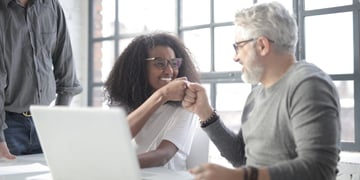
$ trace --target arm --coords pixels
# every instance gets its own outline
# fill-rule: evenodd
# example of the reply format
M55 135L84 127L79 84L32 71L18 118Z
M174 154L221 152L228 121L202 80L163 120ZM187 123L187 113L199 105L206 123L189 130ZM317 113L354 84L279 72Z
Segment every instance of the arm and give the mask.
M162 166L166 164L175 154L178 150L178 149L174 144L169 141L165 140L163 140L157 148L156 150L151 151L141 154L138 155L139 163L140 161L140 166L141 168L152 167Z
M69 34L67 30L67 26L65 16L62 8L57 1L55 6L58 17L57 22L57 35L56 46L52 55L53 62L54 68L54 73L56 81L56 90L57 96L55 104L58 105L69 105L73 96L80 93L82 89L76 76L76 71L75 66L73 60L73 55L70 38Z
M143 167L161 166L165 166L171 169L185 169L185 162L190 152L191 146L195 132L196 127L196 123L193 119L193 114L187 111L181 107L168 105L166 110L156 116L158 119L152 122L153 128L151 129L147 129L139 134L139 138L137 137L136 141L140 143L139 146L139 154L143 153L147 156L140 155L141 159L148 163ZM141 144L144 140L146 140L146 144ZM167 146L163 146L165 142ZM148 135L146 134L151 133Z
M128 122L133 137L137 136L136 135L141 129L153 113L163 104L168 101L179 101L183 99L184 95L185 86L187 82L185 77L183 77L172 81L166 85L156 91L140 106L128 115Z
M220 120L218 120L203 129L208 134L210 138L214 143L220 151L222 156L224 156L235 166L244 165L245 161L244 148L244 144L242 140L241 130L237 136L227 128L224 125ZM186 89L186 94L182 103L183 107L192 112L198 115L201 121L205 121L212 115L213 109L209 103L207 98L205 89L199 84L195 83L189 83L187 91ZM232 179L244 180L244 168L238 168L232 169L211 163L206 163L199 166L189 170L191 174L193 174L196 179L217 180L219 179L224 180L234 180ZM269 171L265 168L261 168L258 172L258 180L270 180Z
M223 122L220 119L218 120L212 124L204 128L203 129L220 152L222 156L228 160L234 167L239 167L243 165L245 165L246 161L245 152L244 148L245 146L242 135L242 131L240 130L238 134L236 134L225 126Z
M15 156L10 153L5 140L4 133L4 129L6 128L5 119L5 109L4 105L5 99L5 90L6 84L7 74L4 62L3 52L1 52L3 49L3 47L1 43L0 46L0 103L1 101L0 106L0 158L4 157L8 159L15 159ZM1 38L1 35L0 36L0 42L3 42ZM2 34L1 31L2 32L0 28L0 33L1 34Z
M245 164L246 158L245 160L244 144L241 130L237 135L225 126L219 118L217 120L203 129L214 143L221 153L221 155L227 159L234 167L238 167ZM209 103L207 98L205 89L199 84L195 83L190 83L187 90L184 98L183 105L186 109L195 113L200 117L200 121L205 121L212 115L213 109Z
M5 141L4 132L3 132L6 127L5 120L5 106L4 108L5 102L5 90L7 82L7 73L4 62L3 58L3 53L4 52L0 52L0 143L4 142ZM3 50L2 45L1 43L0 45L1 49L0 49L1 51ZM1 39L1 35L0 37ZM0 42L2 42L1 40ZM2 147L1 149L3 149Z
M10 153L6 143L5 141L1 142L0 143L0 159L3 157L10 160L13 159L17 158L16 157Z

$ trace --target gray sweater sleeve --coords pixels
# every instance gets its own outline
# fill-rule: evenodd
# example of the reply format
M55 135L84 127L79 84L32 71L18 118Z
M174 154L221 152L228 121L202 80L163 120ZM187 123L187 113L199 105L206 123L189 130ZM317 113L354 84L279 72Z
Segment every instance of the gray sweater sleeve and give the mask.
M245 164L246 160L244 150L244 144L242 135L241 131L237 134L236 134L226 127L220 119L218 119L218 120L203 129L208 135L211 140L219 150L222 156L226 158L234 167L238 167Z

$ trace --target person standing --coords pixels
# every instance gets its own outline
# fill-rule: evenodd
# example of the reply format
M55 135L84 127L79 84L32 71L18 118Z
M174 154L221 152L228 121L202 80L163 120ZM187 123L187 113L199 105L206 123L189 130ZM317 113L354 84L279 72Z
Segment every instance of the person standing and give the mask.
M70 105L72 97L81 92L82 88L76 76L71 44L63 9L57 0L2 0L0 3L0 156L9 159L14 159L16 155L20 155L38 153L42 152L31 115L29 109L30 105L48 105L55 99L55 105Z

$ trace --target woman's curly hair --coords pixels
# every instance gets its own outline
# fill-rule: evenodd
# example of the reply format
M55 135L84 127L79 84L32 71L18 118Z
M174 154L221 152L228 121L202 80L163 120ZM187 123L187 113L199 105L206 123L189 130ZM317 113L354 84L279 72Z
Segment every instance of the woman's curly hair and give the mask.
M179 69L178 77L186 77L191 82L199 82L199 75L196 69L190 52L179 38L167 32L156 32L139 36L132 40L132 41L117 59L104 85L105 89L106 98L109 105L122 105L130 112L137 108L149 98L154 91L154 90L148 81L148 77L147 65L145 59L149 57L149 50L158 46L164 46L169 47L174 51L175 56L183 59L182 65ZM173 104L181 105L181 102L169 102Z

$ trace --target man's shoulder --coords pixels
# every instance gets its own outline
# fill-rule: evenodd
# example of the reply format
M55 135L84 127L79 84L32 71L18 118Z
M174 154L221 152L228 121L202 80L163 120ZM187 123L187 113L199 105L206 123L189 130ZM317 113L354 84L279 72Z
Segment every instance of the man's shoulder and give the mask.
M296 79L301 78L301 79L312 78L328 78L328 74L325 72L320 68L314 64L309 62L304 61L300 61L296 63L295 62L294 67L292 67L289 73L289 77L290 75L292 79Z
M300 62L296 63L296 67L293 68L292 71L287 79L288 79L287 83L292 89L296 89L298 87L302 84L307 83L314 84L314 86L319 86L318 82L323 82L327 84L333 84L332 81L331 77L324 71L314 64L308 62L302 61L304 62Z

